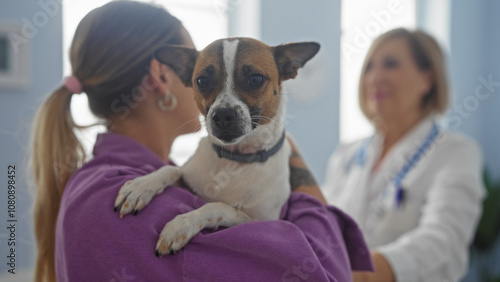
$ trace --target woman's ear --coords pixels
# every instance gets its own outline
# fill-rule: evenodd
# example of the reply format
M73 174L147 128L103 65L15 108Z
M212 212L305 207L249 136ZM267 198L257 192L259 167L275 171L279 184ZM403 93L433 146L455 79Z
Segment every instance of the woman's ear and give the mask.
M153 58L151 61L150 66L149 74L144 82L147 85L142 85L148 90L152 90L156 89L159 93L164 93L169 86L169 81L167 73L172 70L169 67L161 63L157 60Z
M192 48L180 46L172 45L166 45L154 51L153 56L155 59L164 64L169 66L174 72L181 80L184 85L188 87L192 87L192 83L191 81L194 69L198 56L198 51Z

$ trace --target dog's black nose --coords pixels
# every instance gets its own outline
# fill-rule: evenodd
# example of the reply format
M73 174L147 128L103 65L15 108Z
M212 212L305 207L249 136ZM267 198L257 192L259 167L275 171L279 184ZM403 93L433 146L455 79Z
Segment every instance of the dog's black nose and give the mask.
M215 111L213 115L212 114L212 119L218 129L229 129L236 124L237 114L235 110L231 108L223 108Z

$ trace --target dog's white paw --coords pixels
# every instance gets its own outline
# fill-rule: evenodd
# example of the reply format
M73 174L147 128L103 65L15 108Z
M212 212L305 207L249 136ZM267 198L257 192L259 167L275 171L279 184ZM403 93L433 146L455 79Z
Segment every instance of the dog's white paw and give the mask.
M115 201L115 211L117 211L121 204L120 214L120 218L133 211L135 215L147 205L155 195L161 193L165 187L162 182L157 180L155 174L149 174L126 182L120 189Z
M171 166L167 165L154 172L126 182L120 189L114 205L116 212L121 204L120 217L133 211L134 215L148 205L154 196L162 192L165 188L165 187L174 183L181 178L181 172L179 167Z
M183 214L177 216L171 221L166 224L161 233L158 241L156 245L156 256L160 257L166 254L174 255L178 251L184 247L189 241L193 237L201 231L205 226L200 222L196 222L195 217L191 217L190 214Z

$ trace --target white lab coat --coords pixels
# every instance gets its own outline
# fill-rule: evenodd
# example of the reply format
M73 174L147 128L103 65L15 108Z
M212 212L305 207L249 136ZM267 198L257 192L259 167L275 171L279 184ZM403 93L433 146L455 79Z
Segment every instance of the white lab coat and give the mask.
M439 134L430 147L403 180L404 200L399 208L396 208L395 190L391 181L428 136L434 124L433 118L427 118L405 135L386 155L377 171L372 172L373 165L381 150L384 137L377 133L371 138L340 147L331 156L326 174L326 180L322 188L329 204L337 206L353 217L359 224L370 248L377 250L386 257L394 271L397 281L458 281L466 273L468 262L468 249L481 213L481 205L484 193L482 178L482 160L480 150L472 141L459 134L441 129ZM363 145L367 141L365 165L349 165L350 161Z

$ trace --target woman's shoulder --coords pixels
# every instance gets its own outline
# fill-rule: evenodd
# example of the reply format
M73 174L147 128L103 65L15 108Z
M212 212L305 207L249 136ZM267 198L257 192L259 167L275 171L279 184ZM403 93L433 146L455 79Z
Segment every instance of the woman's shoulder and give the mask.
M98 222L104 224L107 222L112 222L116 225L115 221L120 221L119 214L114 212L114 206L115 200L121 187L128 181L150 173L156 170L154 166L146 164L137 166L130 166L126 164L118 163L99 158L95 158L76 171L66 186L61 203L61 210L60 214L62 223L73 225L73 220L77 218L81 221L89 224ZM142 224L150 224L158 220L156 214L163 214L163 224L166 216L169 220L180 212L176 207L183 207L187 210L196 208L201 204L197 197L186 189L179 187L168 187L164 192L154 198L154 200L141 212L143 220ZM163 202L168 202L174 205L164 205Z
M360 140L348 142L339 143L335 148L331 154L329 158L327 166L327 170L331 173L337 171L341 171L340 168L344 166L351 161L356 154L361 148L365 143L372 139L368 137Z
M347 153L352 152L359 149L362 145L372 139L372 137L364 137L366 138L362 138L355 141L344 142L340 142L336 149L339 153Z
M443 132L442 136L438 139L441 143L445 142L446 145L455 147L464 148L468 150L479 150L479 148L475 140L459 132L446 129L444 129Z
M352 155L362 147L364 143L365 143L371 139L371 137L367 137L355 141L343 142L339 142L339 143L335 148L330 158L333 159L343 159L347 158L352 157Z
M466 159L469 164L481 165L482 159L482 153L478 145L474 140L467 136L463 134L458 132L444 129L436 141L437 147L439 152L435 157L443 158L449 162L452 163L457 161L462 162Z
M100 156L92 159L86 163L76 171L72 175L65 187L63 195L63 203L74 198L86 197L95 192L107 192L117 189L127 181L154 171L154 167L146 165L137 167L132 166L118 162L114 162L109 160L108 156Z
M73 175L64 192L57 221L56 234L57 261L67 269L69 277L75 278L89 276L88 281L95 279L100 279L114 270L120 272L122 268L133 267L132 259L136 258L142 267L135 272L134 276L158 278L157 273L168 273L172 274L180 272L182 268L178 269L181 258L172 261L172 265L167 267L161 260L155 260L154 252L157 239L166 222L171 220L177 215L197 208L204 203L185 188L177 187L167 187L164 192L158 195L142 210L135 216L129 214L120 219L120 213L114 210L114 203L119 190L125 182L153 171L154 167L142 166L135 167L99 159L90 161ZM89 268L93 269L94 273L87 273ZM145 260L149 263L149 267L144 264ZM83 262L82 257L88 257Z

